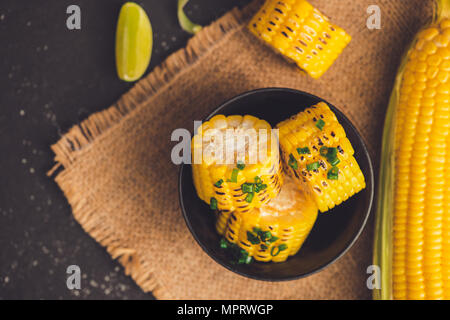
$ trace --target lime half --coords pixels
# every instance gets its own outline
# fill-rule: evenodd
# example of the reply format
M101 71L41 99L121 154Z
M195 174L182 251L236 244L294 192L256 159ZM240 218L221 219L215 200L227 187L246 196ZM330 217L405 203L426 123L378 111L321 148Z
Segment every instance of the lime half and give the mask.
M150 21L146 13L142 7L133 2L127 2L122 7L120 11L119 16L116 33L116 62L117 72L120 79L126 81L136 81L144 74L149 64L152 52L153 40L153 35Z

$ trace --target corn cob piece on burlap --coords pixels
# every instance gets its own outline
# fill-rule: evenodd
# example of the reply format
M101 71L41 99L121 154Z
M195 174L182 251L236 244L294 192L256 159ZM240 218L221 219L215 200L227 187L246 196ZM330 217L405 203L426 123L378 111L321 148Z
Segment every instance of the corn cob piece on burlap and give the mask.
M267 0L258 12L249 23L248 27L251 32L283 56L296 63L300 68L308 73L312 78L318 78L325 73L338 57L351 40L351 36L346 33L343 29L330 23L328 18L316 9L305 0Z

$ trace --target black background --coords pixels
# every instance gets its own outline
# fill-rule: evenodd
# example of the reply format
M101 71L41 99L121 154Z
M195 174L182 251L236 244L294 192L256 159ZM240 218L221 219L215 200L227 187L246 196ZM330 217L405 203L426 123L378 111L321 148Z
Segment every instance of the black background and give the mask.
M70 207L56 184L45 174L53 165L53 154L49 147L73 125L81 121L94 112L104 109L113 103L133 85L118 80L116 76L114 54L115 27L120 7L126 1L112 0L0 0L0 234L0 299L153 299L152 295L143 293L130 278L124 275L122 267L110 258L106 251L85 233L71 215ZM163 61L168 55L185 45L190 36L179 27L176 15L177 0L147 0L139 2L145 9L150 18L154 33L154 43L152 61L147 73ZM198 23L207 24L213 21L236 5L245 5L250 0L192 0L185 9L188 15ZM66 286L66 268L73 264L78 265L82 272L81 290L69 291ZM71 3L81 7L81 30L68 30L66 26L66 9Z

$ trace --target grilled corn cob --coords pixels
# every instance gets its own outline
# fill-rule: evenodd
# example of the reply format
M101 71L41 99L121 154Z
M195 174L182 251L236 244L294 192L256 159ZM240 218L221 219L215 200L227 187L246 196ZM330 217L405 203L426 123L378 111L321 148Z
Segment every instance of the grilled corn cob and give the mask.
M381 266L382 277L381 290L375 291L374 298L382 299L450 299L450 185L449 180L450 170L450 42L450 0L437 1L438 6L437 15L433 23L425 28L418 34L400 67L388 110L384 131L376 234L374 264Z
M260 207L275 197L279 193L283 180L280 162L278 141L269 124L265 121L249 115L244 116L236 115L231 116L217 115L200 126L192 141L192 150L193 162L192 167L194 184L198 195L201 199L210 205L212 209L227 212L237 211L242 212L247 212L254 208ZM240 143L235 137L242 138Z
M305 0L267 0L262 7L249 23L248 27L251 32L281 54L296 63L300 68L308 73L312 78L318 78L326 72L351 40L351 36L346 33L343 29L330 23L328 18L321 13Z
M238 244L241 248L247 251L255 260L267 262L271 261L276 262L281 262L298 252L306 239L316 220L318 210L314 202L306 193L301 191L291 178L287 178L278 196L270 202L262 207L246 213L238 212L233 212L230 214L226 212L220 212L217 220L216 227L219 233L223 235L229 242Z
M321 102L315 106L308 108L304 111L278 124L280 144L285 165L288 173L297 180L304 189L311 193L320 211L324 212L343 202L361 190L365 188L365 179L353 155L354 151L350 142L346 137L346 133L326 103Z

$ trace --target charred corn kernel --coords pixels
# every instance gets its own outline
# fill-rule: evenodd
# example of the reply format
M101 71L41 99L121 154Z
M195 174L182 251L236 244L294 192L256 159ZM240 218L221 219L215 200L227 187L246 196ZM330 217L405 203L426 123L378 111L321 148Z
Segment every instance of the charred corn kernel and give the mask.
M343 128L339 123L335 115L330 109L326 103L321 102L315 106L308 108L304 111L278 124L279 132L279 139L286 170L301 186L311 194L321 212L324 212L343 202L358 192L365 188L365 179L354 157L354 150ZM306 154L299 154L298 149L307 147L310 152ZM328 154L333 149L336 161L331 161Z
M277 138L270 125L265 121L249 115L244 116L236 115L231 116L217 115L202 124L198 129L197 133L192 140L192 168L194 184L199 197L214 209L229 213L233 211L247 212L254 208L260 207L275 197L279 193L283 180Z
M258 12L249 23L248 27L251 32L270 46L276 51L297 64L300 68L308 73L312 78L318 78L325 73L352 39L342 28L330 23L328 18L316 9L305 0L267 0Z
M229 210L221 210L223 211L219 211L216 221L216 228L217 232L221 235L224 235L225 231L227 227L228 221L230 217L231 213Z
M318 211L314 202L306 193L301 191L292 179L287 178L278 196L265 205L258 209L252 210L246 213L238 212L233 212L230 214L226 212L220 212L217 220L216 227L220 234L224 234L225 238L229 241L237 244L248 252L255 260L267 262L271 261L276 262L281 262L298 252L306 239L316 220ZM270 233L267 238L261 239L260 234L266 234ZM223 227L223 221L227 221L224 229Z
M437 21L420 32L405 58L405 62L399 72L387 115L384 136L377 224L378 232L377 236L375 262L387 271L382 271L382 290L377 296L384 299L450 299L450 267L449 263L450 241L450 184L448 178L450 174L450 82L448 74L450 67L450 18L450 0L440 0ZM391 164L391 154L395 155Z

